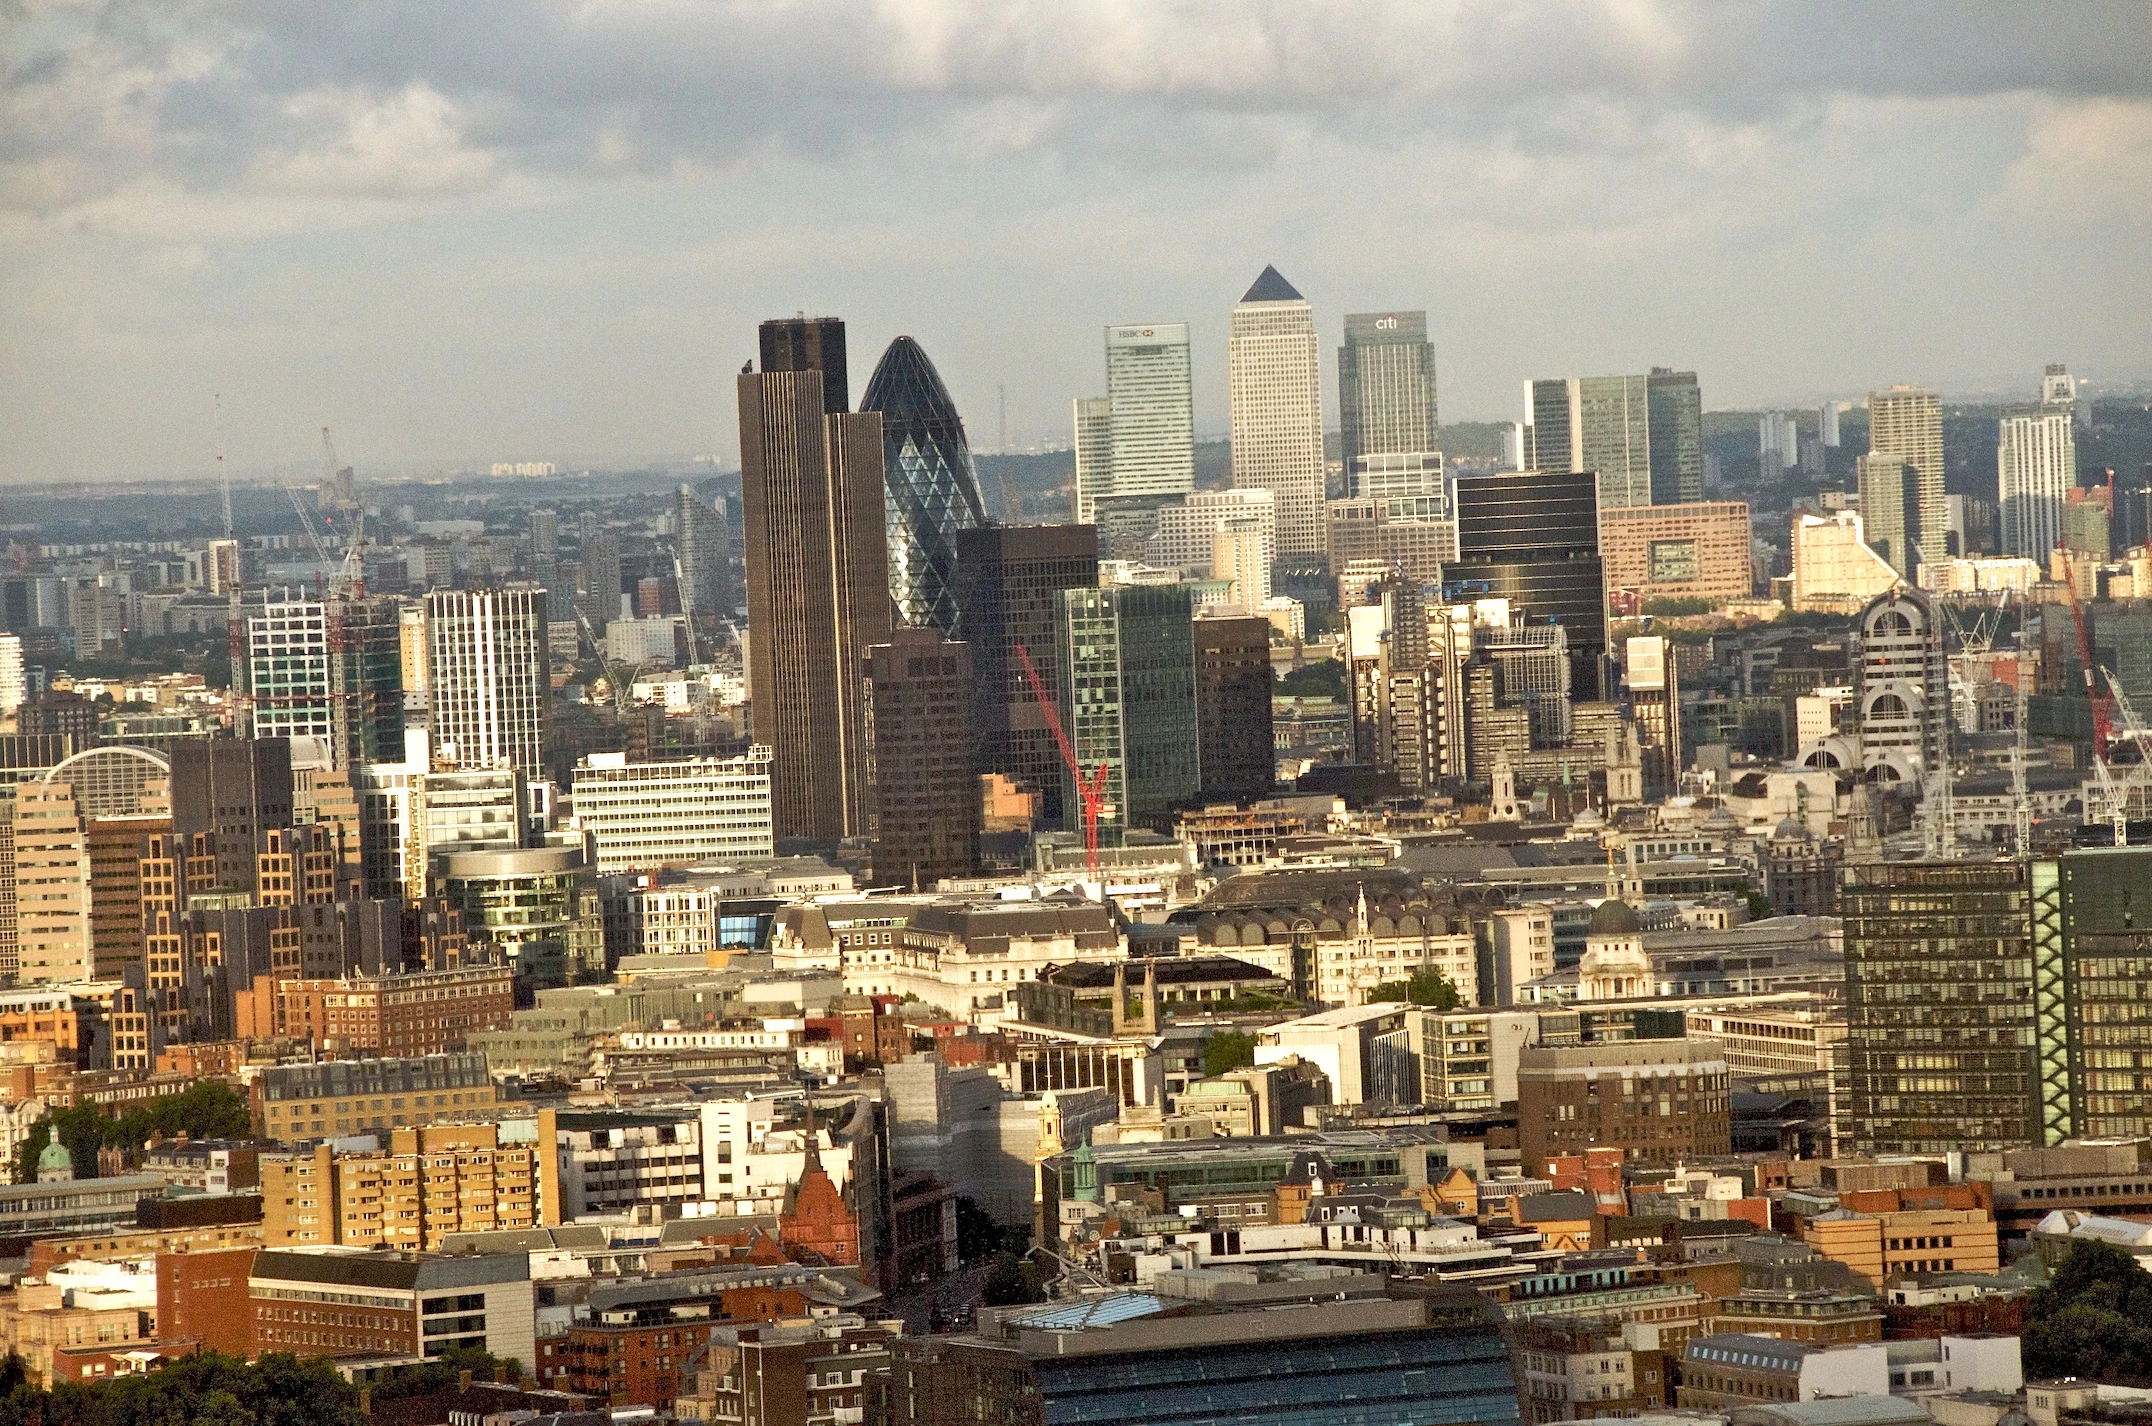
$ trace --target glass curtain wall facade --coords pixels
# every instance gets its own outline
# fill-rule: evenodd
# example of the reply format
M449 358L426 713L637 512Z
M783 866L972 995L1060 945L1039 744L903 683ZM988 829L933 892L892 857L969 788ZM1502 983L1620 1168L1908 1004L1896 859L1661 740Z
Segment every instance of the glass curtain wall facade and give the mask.
M897 627L929 627L952 633L959 625L959 611L954 588L957 532L984 524L984 513L962 421L939 374L915 339L900 335L885 351L862 396L861 410L882 415L889 587Z
M2031 888L2023 863L1896 863L1858 867L1841 895L1845 943L1851 1142L1839 1151L1871 1155L1990 1150L2041 1142L2043 1118L2036 1063Z
M1174 806L1199 795L1201 780L1191 596L1186 585L1072 589L1061 593L1062 718L1080 764L1087 771L1106 766L1106 812L1100 819L1102 837L1132 828L1162 826ZM1081 804L1072 781L1065 778L1062 803L1069 825L1081 826Z
M1433 453L1439 446L1435 360L1424 311L1346 315L1345 340L1338 353L1342 455L1347 475L1355 478L1355 491L1367 456Z
M1647 378L1650 478L1649 504L1693 504L1705 500L1703 439L1700 389L1696 374L1656 367Z
M1590 472L1520 471L1463 479L1457 485L1458 557L1445 571L1445 598L1457 603L1480 597L1506 597L1512 601L1512 613L1534 623L1557 623L1564 629L1572 669L1571 694L1581 702L1604 698L1607 639L1602 564L1599 556L1597 489Z
M2152 1132L2152 1022L2144 1017L2144 990L2152 976L2152 848L2083 849L2032 865L2033 945L2043 1135L2050 1144L2069 1138L2136 1138Z

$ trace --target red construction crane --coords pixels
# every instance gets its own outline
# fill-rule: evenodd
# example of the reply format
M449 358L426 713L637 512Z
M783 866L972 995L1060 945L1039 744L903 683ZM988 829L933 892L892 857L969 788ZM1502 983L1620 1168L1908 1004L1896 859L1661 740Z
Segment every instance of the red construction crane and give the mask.
M2067 548L2058 545L2061 556L2069 607L2074 621L2076 637L2079 648L2085 692L2090 703L2094 727L2094 750L2096 758L2103 763L2108 759L2112 717L2110 700L2098 694L2094 660L2081 606L2079 601L2070 553Z
M1018 641L1014 646L1027 678L1063 759L1073 778L1083 811L1087 875L1093 882L1100 878L1098 827L1105 800L1105 786L1110 768L1102 762L1089 777L1084 773L1072 744L1060 722L1055 701L1049 694L1024 644Z

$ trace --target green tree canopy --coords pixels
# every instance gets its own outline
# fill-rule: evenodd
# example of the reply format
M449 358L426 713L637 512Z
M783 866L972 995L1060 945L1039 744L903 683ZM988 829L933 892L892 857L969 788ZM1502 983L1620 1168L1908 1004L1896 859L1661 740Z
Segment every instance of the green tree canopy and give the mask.
M176 1359L148 1375L120 1377L94 1384L62 1383L49 1390L22 1382L14 1373L0 1370L0 1382L16 1381L0 1400L0 1426L177 1426L181 1423L213 1423L217 1426L367 1426L368 1418L358 1407L358 1390L343 1380L325 1358L300 1360L288 1354L267 1354L251 1365L218 1352L203 1352Z
M1253 1034L1231 1030L1218 1030L1210 1036L1204 1045L1204 1069L1207 1077L1217 1077L1235 1069L1253 1065L1257 1038Z
M1274 691L1278 694L1294 696L1329 696L1342 699L1346 696L1346 680L1344 666L1336 659L1324 659L1311 662L1290 671L1279 680Z
M1425 1006L1441 1011L1455 1010L1460 1003L1459 993L1454 985L1435 969L1424 967L1414 972L1408 980L1387 982L1376 986L1369 994L1369 1002L1404 1002L1417 1006Z
M204 1138L243 1138L252 1134L248 1101L222 1080L203 1080L177 1095L166 1095L131 1107L116 1117L99 1105L85 1102L53 1110L27 1136L18 1153L14 1181L27 1184L35 1181L37 1159L55 1135L69 1151L77 1179L95 1177L99 1149L116 1146L134 1152L152 1136Z
M2152 1386L2152 1277L2129 1254L2109 1244L2079 1240L2045 1287L2032 1298L2021 1340L2027 1379L2072 1376L2122 1385Z

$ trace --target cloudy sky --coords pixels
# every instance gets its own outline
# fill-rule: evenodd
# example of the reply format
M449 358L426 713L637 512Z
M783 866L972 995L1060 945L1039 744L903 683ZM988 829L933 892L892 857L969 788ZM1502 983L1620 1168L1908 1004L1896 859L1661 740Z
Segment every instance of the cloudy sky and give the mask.
M1195 323L1199 430L1223 429L1226 314L1266 261L1300 286L1333 344L1346 311L1424 306L1438 346L1445 418L1512 419L1523 377L1694 366L1713 409L1848 396L1899 379L1966 393L2032 388L2046 360L2114 384L2152 375L2152 5L1718 0L1346 0L1337 4L1137 0L357 0L343 4L0 0L0 481L183 475L208 468L218 392L235 466L311 465L324 423L365 476L523 457L600 464L737 449L730 377L751 352L756 320L805 309L849 319L856 392L890 336L917 336L948 378L980 448L994 447L1002 386L1012 443L1065 442L1069 399L1102 386L1101 326L1130 318Z

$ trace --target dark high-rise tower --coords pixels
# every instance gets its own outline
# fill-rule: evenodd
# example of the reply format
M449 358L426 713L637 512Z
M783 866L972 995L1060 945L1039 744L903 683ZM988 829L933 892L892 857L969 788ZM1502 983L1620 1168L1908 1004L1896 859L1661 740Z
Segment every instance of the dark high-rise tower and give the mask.
M813 371L822 374L823 413L834 415L850 411L845 331L842 319L803 316L791 319L777 319L764 322L759 329L761 369L764 374Z
M1043 708L1036 699L1014 648L1025 645L1052 703L1060 699L1060 657L1057 651L1060 590L1098 587L1098 537L1092 525L969 528L958 532L958 606L973 664L973 723L978 735L979 771L1002 774L1039 796L1039 825L1063 827L1062 763Z
M1236 800L1268 796L1276 777L1272 718L1271 623L1260 617L1197 618L1193 624L1196 702L1202 795L1206 798Z
M931 886L941 878L973 875L978 869L982 808L970 714L971 664L967 644L943 639L933 628L894 629L890 641L867 650L866 671L870 686L874 876L877 883Z
M898 624L955 631L960 617L954 589L957 532L983 524L983 511L962 422L940 377L918 343L907 335L893 340L872 375L862 399L861 411L879 413L883 419L887 554L890 593Z
M1592 472L1530 470L1498 473L1459 481L1457 488L1460 558L1444 568L1446 591L1456 598L1491 596L1509 598L1513 611L1536 623L1557 623L1563 626L1572 667L1571 696L1583 702L1604 698L1607 630L1602 570L1598 546L1597 480Z
M764 372L738 375L752 718L756 740L771 747L774 835L830 844L866 829L862 664L866 648L887 641L891 627L885 536L882 418L843 410L843 328L836 319L798 319L763 324Z

